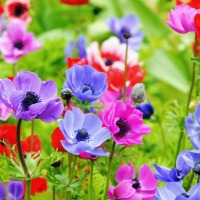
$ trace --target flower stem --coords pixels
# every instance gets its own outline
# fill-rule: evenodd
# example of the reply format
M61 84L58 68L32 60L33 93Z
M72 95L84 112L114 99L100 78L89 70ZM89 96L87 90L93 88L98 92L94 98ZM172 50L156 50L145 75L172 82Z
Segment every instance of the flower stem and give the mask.
M90 200L93 200L93 191L92 193L93 189L93 174L94 160L91 160L90 173L90 179L89 186L90 196Z
M20 129L22 121L22 119L19 119L17 124L16 139L17 148L20 161L23 168L24 173L27 178L30 178L31 177L29 173L24 159L22 150L21 146L20 137Z
M186 192L187 191L189 190L192 183L194 177L194 173L192 173L192 175L190 179L186 188Z
M28 180L26 182L26 194L25 198L26 200L30 200L31 199L30 196L30 190L31 182L32 181Z
M112 148L109 158L108 168L107 177L106 184L104 196L104 200L108 199L107 198L108 189L109 183L111 172L111 168L112 160L114 156L115 148L116 144L114 140L113 143Z
M123 98L124 96L124 103L126 100L126 89L127 75L127 66L128 52L128 39L126 39L126 49L125 58L124 73L124 93Z
M32 120L31 123L31 145L30 148L32 152L34 145L34 120Z
M56 189L54 184L53 186L53 200L57 199L56 198Z

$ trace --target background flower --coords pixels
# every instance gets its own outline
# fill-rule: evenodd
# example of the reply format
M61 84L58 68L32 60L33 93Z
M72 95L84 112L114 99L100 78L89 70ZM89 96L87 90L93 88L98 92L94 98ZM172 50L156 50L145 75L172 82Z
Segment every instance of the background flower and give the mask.
M0 99L0 120L6 121L12 113L12 109L8 108Z
M72 5L83 5L89 3L89 0L60 0L61 3Z

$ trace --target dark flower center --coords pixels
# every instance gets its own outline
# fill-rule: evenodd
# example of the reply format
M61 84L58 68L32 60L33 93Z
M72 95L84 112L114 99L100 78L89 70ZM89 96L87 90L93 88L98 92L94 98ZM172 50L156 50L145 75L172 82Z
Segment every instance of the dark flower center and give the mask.
M122 137L126 136L126 134L130 129L130 125L125 121L127 120L123 119L120 118L116 123L116 124L119 128L120 129L118 133L117 133L114 135L118 137Z
M42 101L40 99L39 97L36 93L32 92L28 92L27 91L26 96L22 101L22 105L25 111L27 111L29 107L33 104L35 104Z
M110 59L106 59L105 62L106 67L107 66L111 66L114 62L114 61Z
M15 43L14 46L16 48L20 50L24 47L24 45L22 41L19 41Z
M194 173L200 176L200 162L196 163L195 164L193 170Z
M88 139L89 139L89 135L86 129L82 128L84 129L82 129L75 131L76 133L76 139L79 143L79 141L84 141Z
M25 7L20 4L18 4L18 5L14 7L13 14L18 17L19 17L26 11Z
M130 32L127 28L123 27L120 32L121 32L121 33L125 39L129 39L131 37L131 33Z
M89 84L84 84L81 89L81 92L84 93L90 90L93 94L93 90L92 86L88 85Z
M141 187L139 181L140 180L135 179L131 179L136 183L132 184L132 187L135 189L137 189Z
M185 194L187 193L182 193L181 195L187 198L189 198L189 195Z

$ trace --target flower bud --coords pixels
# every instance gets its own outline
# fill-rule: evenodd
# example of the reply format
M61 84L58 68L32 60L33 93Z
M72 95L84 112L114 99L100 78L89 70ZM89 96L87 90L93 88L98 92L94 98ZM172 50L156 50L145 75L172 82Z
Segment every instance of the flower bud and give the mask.
M133 101L137 103L141 103L146 99L146 95L145 86L143 83L139 83L137 84L132 88L131 97Z
M61 95L62 99L67 100L69 100L73 95L72 91L70 90L72 89L67 88L63 88L61 91Z
M153 115L154 111L154 109L150 101L146 102L148 103L139 104L135 107L143 113L143 117L144 119L148 119L152 116L150 115Z

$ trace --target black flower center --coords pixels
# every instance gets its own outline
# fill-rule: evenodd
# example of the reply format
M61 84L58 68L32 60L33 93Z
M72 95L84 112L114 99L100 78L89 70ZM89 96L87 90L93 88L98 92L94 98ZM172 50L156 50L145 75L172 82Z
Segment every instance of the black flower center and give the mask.
M193 170L194 173L200 176L200 162L196 163L195 164Z
M24 6L20 4L19 4L15 6L13 12L14 15L18 17L20 17L26 10Z
M185 194L187 193L182 193L181 195L187 198L189 198L189 195Z
M126 136L127 132L130 130L130 126L128 122L124 119L122 119L120 118L116 123L116 124L119 128L120 129L118 133L117 133L114 135L118 137L122 137Z
M22 105L25 111L29 110L27 109L33 104L37 104L35 103L41 102L39 97L36 93L32 92L28 92L27 91L26 96L22 101Z
M79 143L79 141L84 141L89 139L89 135L86 129L82 128L84 129L82 129L75 131L76 133L76 139Z
M135 183L132 184L132 186L135 190L136 189L140 188L140 184L138 180L136 179L132 179Z
M19 41L15 43L14 46L16 48L20 50L24 47L24 45L22 41Z
M88 85L89 84L84 84L81 89L81 92L84 93L88 91L91 91L93 94L93 90L92 86Z
M107 66L111 66L112 65L114 61L110 59L106 59L105 62L106 67Z
M130 32L127 28L123 27L121 30L121 33L125 39L129 39L131 37L131 33Z

